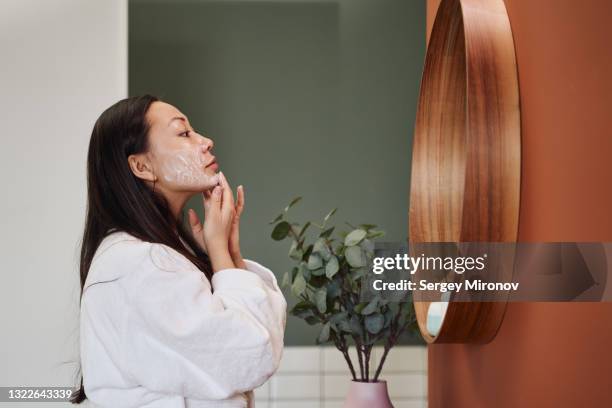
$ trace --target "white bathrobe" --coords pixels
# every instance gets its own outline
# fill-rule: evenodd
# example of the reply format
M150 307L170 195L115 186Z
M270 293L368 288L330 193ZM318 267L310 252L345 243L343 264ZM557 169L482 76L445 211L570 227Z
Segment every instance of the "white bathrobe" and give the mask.
M254 407L253 389L261 385L276 371L282 356L287 304L274 275L269 269L252 260L244 259L248 270L234 268L217 271L212 277L212 287L205 275L183 256L168 246L144 242L124 232L115 232L106 237L98 249L91 265L82 296L80 326L80 349L85 392L93 406L118 408L125 407L168 408L235 408Z

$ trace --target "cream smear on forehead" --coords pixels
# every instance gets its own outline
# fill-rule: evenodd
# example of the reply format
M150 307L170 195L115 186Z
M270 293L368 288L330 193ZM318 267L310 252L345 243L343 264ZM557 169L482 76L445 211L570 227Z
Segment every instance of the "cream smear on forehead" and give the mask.
M172 183L187 187L191 186L214 185L219 182L219 174L210 175L206 173L204 169L207 164L202 156L201 152L192 150L181 150L167 155L162 162L162 175L166 182Z

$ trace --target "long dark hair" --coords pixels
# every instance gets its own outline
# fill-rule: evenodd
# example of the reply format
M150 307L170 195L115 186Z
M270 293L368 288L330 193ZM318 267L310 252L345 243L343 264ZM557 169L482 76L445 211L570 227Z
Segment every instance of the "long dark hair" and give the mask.
M146 185L144 181L134 175L128 164L127 156L148 151L150 123L146 120L146 113L152 103L161 99L147 94L121 100L104 111L96 121L91 136L87 160L87 207L85 224L80 253L80 274L81 296L91 263L98 246L107 235L115 231L124 231L144 241L164 244L176 250L188 259L210 279L212 278L212 267L209 257L199 246L187 230L182 213L180 220L174 217L165 198ZM70 402L79 404L87 398L83 384L83 376L81 375L79 388L71 397ZM181 241L181 237L195 254L194 256Z

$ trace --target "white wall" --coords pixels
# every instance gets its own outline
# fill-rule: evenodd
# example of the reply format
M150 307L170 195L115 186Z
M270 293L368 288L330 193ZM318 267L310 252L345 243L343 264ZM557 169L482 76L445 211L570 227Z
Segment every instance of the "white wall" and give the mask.
M127 96L127 0L2 0L0 15L0 175L2 231L0 238L0 254L2 261L0 292L0 386L73 386L75 365L61 362L78 359L78 248L85 212L86 184L85 171L87 147L93 124L102 111L116 101Z
M342 408L350 385L350 376L347 364L339 351L334 346L296 346L298 347L285 347L279 369L268 382L255 390L256 408ZM379 378L387 381L389 395L395 408L427 408L427 348L420 346L404 346L398 345L389 352ZM372 350L370 363L371 373L377 368L384 348L376 345ZM358 371L357 358L355 348L351 346L350 355L353 363Z

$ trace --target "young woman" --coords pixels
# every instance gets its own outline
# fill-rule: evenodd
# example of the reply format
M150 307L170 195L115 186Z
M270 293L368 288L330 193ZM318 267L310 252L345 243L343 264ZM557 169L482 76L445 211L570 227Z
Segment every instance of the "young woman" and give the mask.
M88 204L80 261L81 297L80 337L81 373L80 388L71 401L76 404L88 398L95 406L165 408L192 407L254 407L252 390L261 385L276 371L282 355L287 304L271 271L257 262L242 258L239 242L239 218L244 206L244 190L239 186L236 200L211 151L213 141L197 133L180 110L150 95L121 100L103 112L94 125L89 147L87 168ZM206 222L202 224L193 210L189 211L189 227L183 222L182 209L193 194L202 194Z

